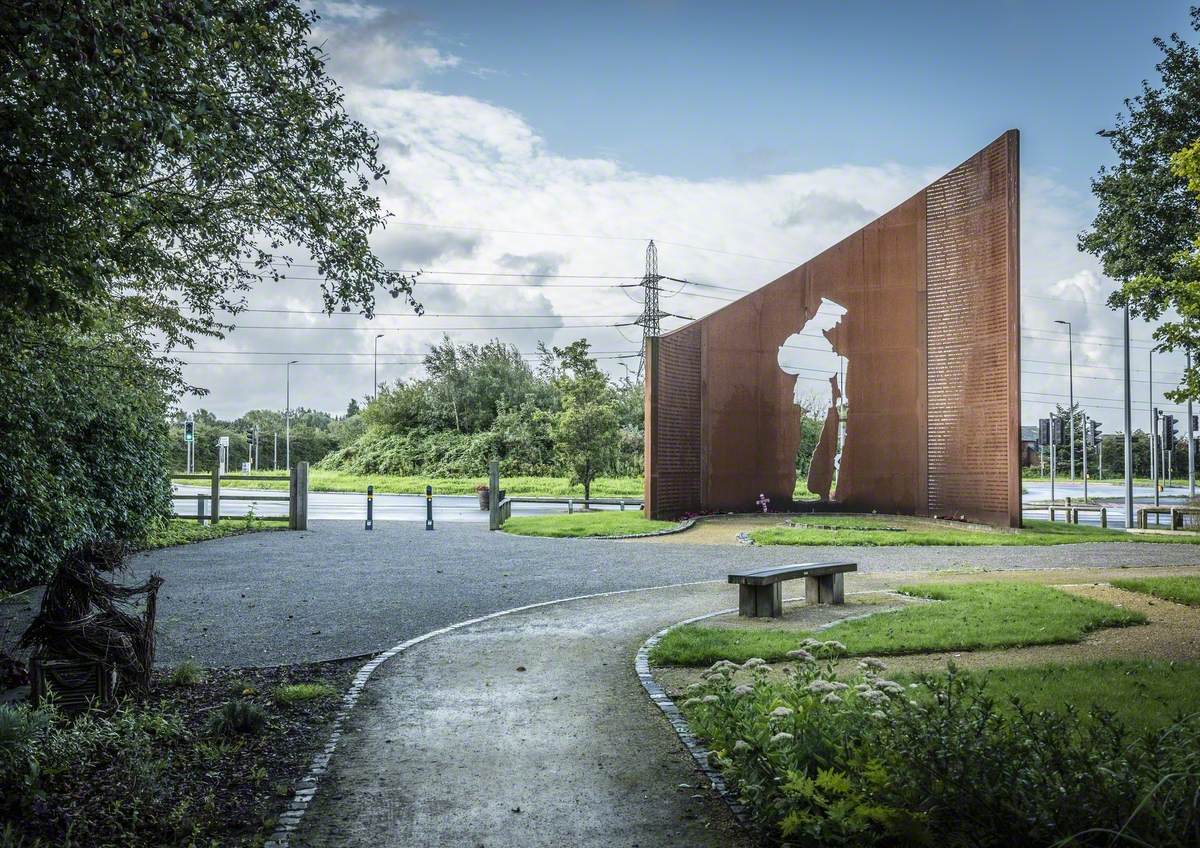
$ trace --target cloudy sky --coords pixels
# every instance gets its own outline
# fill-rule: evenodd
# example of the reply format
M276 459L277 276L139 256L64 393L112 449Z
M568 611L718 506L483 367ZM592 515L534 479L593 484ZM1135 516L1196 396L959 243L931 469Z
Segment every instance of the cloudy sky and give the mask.
M388 299L374 321L320 314L319 284L298 267L294 279L254 291L246 311L227 340L198 342L185 375L212 393L181 404L231 417L255 407L283 408L285 363L292 359L291 403L337 412L372 392L375 335L380 381L417 375L421 353L444 332L459 342L501 338L532 354L539 339L558 345L585 336L615 376L637 366L639 328L624 327L641 309L628 287L643 273L646 239L656 239L660 273L717 286L687 286L661 304L676 315L698 317L790 269L870 221L1013 126L1021 130L1023 420L1029 424L1067 394L1065 330L1054 319L1074 322L1075 395L1110 432L1120 424L1120 322L1102 303L1113 286L1074 242L1094 212L1088 180L1112 155L1096 135L1154 70L1153 36L1187 28L1187 3L695 3L670 0L585 4L344 1L322 3L315 40L324 46L352 113L379 133L391 175L381 197L393 217L374 245L390 267L425 270L416 292L428 315L416 319ZM1135 427L1148 415L1148 342L1134 341ZM1155 395L1179 377L1180 361L1167 355L1154 357ZM1134 340L1149 340L1150 327L1134 324Z

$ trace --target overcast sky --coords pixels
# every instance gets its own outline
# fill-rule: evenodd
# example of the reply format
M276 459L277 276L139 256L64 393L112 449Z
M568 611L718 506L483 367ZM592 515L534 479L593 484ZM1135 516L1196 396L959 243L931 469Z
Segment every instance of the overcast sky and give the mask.
M1074 244L1094 212L1088 180L1112 155L1095 130L1106 127L1158 61L1152 37L1187 30L1187 3L687 3L390 3L357 1L323 3L315 40L324 45L351 112L379 133L391 176L380 196L394 218L373 243L390 268L427 270L416 291L428 314L417 320L389 298L374 321L322 314L316 272L299 267L284 284L264 284L249 297L249 310L225 341L199 340L184 376L212 394L182 401L229 418L255 407L283 408L285 362L292 359L291 403L336 412L371 393L374 337L378 333L380 381L417 375L421 353L446 330L458 342L501 338L532 354L539 339L560 345L585 336L615 376L636 367L640 330L611 326L632 320L640 309L620 283L635 282L643 270L646 238L658 241L660 273L728 288L687 288L661 305L679 315L700 317L743 291L768 282L891 208L1010 128L1021 129L1023 421L1032 423L1067 392L1065 331L1054 319L1072 320L1075 334L1075 395L1111 432L1120 426L1120 322L1102 303L1113 286ZM1149 326L1134 324L1135 427L1147 425ZM1180 359L1163 354L1154 361L1156 398L1180 372Z

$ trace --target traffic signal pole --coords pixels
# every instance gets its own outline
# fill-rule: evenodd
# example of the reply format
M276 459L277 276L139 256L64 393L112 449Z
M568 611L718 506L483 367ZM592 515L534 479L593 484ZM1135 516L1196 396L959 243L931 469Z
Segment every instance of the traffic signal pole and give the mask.
M1082 463L1083 489L1084 501L1087 502L1088 498L1088 468L1087 447L1089 431L1088 419L1086 413L1081 413L1082 417Z
M1132 528L1134 519L1133 482L1132 407L1130 344L1130 323L1128 305L1126 304L1123 311L1123 367L1124 401L1123 417L1124 421L1124 444L1125 476L1124 480L1125 494L1125 526L1127 531Z
M1195 433L1196 429L1193 414L1193 408L1190 394L1187 401L1186 418L1188 442L1188 475L1189 497L1195 498ZM1188 351L1186 361L1188 372L1190 372L1192 365L1191 353Z

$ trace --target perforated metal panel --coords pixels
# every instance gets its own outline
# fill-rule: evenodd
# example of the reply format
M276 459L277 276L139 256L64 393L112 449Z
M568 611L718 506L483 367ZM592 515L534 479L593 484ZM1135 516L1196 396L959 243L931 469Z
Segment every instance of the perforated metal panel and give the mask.
M1015 232L1015 175L1010 172L1016 140L1005 136L926 189L927 224L926 229L927 289L926 299L928 510L933 514L959 514L996 521L1009 517L1016 464L1012 432L1017 392L1013 353L1016 345L1016 289L1012 266Z
M647 514L654 518L673 517L701 509L701 327L695 324L680 332L651 341L647 375Z

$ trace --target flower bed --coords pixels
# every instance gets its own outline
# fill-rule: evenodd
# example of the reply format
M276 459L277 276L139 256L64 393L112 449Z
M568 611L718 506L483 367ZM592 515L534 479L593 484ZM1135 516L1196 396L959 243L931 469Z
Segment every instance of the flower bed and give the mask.
M772 837L797 844L843 845L948 843L993 846L1028 844L1111 845L1118 832L1127 843L1178 846L1200 844L1200 716L1186 717L1165 728L1135 736L1105 712L1081 715L1072 710L1033 712L1014 702L1003 704L990 697L984 684L955 671L906 686L885 677L882 662L864 659L855 678L840 681L833 668L844 646L809 639L772 675L763 659L714 663L680 706L696 734L708 742L713 764L720 769L756 824Z

